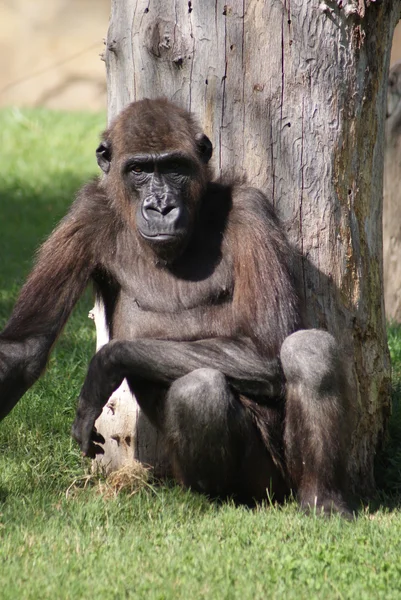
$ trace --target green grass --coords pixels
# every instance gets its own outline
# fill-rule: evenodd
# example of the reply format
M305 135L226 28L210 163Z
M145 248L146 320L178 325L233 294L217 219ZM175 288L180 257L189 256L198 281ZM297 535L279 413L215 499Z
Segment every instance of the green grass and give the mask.
M392 325L389 334L394 370L394 410L387 449L380 465L383 485L374 509L363 508L357 521L350 523L337 518L326 520L301 515L293 502L281 508L264 506L253 511L227 504L217 504L173 486L145 488L131 498L127 492L105 500L96 484L84 486L82 477L89 469L69 435L76 398L94 347L94 327L86 317L92 301L88 294L78 306L52 356L47 372L0 426L0 599L84 599L98 596L105 600L129 598L160 599L193 598L229 599L302 598L401 598L401 441L401 329ZM32 264L32 254L66 210L78 186L97 171L94 154L99 132L105 125L104 115L54 113L42 110L4 110L0 112L3 156L0 165L0 326L5 322L20 286Z

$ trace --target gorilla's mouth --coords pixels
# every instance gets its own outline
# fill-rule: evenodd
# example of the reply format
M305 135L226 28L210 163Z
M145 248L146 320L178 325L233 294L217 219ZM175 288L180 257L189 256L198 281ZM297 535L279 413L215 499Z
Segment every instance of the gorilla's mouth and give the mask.
M187 238L183 231L169 232L164 231L160 232L143 232L138 228L143 245L147 246L161 259L167 263L175 260L182 254L187 244Z
M176 233L151 233L153 234L147 233L145 234L144 232L140 231L140 233L141 237L147 241L154 242L166 242L180 239L182 237L180 234Z

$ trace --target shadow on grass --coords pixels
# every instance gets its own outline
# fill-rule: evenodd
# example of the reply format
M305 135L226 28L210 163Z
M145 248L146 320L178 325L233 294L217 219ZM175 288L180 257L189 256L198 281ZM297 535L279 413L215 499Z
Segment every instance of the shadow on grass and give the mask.
M50 179L46 185L28 185L25 180L15 179L0 188L1 209L0 214L0 255L2 263L0 284L2 291L10 289L15 294L15 286L20 286L32 266L35 252L66 213L73 201L77 191L88 178L79 177L70 172L53 173L53 183ZM9 304L13 301L2 298L2 310L9 310Z
M0 188L1 209L0 214L0 331L10 315L20 290L34 263L36 251L67 212L75 197L78 190L89 178L83 175L80 177L73 173L64 170L49 177L46 184L36 185L27 183L25 179L16 178L7 185L3 184ZM89 290L78 304L74 319L79 319L83 325L89 325L87 316L92 304L92 293L89 285ZM68 333L71 328L67 327L67 333L64 333L59 343L72 351L76 343L75 336Z
M389 323L387 328L392 367L392 410L383 447L378 453L375 464L375 475L377 486L377 492L370 505L372 510L382 508L393 510L401 508L401 325L396 323Z
M382 450L378 454L375 465L375 475L377 486L377 492L376 497L372 499L371 508L386 508L391 510L401 508L401 382L398 378L393 382L392 401L392 414L390 418L385 442Z
M0 506L5 503L9 494L9 493L7 489L1 486L0 487Z

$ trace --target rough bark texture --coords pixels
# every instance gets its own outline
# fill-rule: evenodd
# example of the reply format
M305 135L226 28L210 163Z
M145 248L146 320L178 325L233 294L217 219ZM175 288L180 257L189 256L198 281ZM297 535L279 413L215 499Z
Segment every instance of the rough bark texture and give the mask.
M298 269L310 324L330 330L338 337L346 352L359 420L349 465L354 485L361 493L371 491L373 484L373 459L389 413L389 363L384 318L382 274L382 188L385 96L392 36L400 10L399 0L391 2L350 1L318 3L314 0L234 0L230 2L203 0L113 0L106 55L110 119L130 101L148 97L165 96L196 113L213 143L215 172L236 173L267 193L284 221L290 239L300 250Z
M385 166L384 173L384 197L383 230L384 276L385 304L387 318L401 323L401 134L401 62L392 68L390 74L387 101Z

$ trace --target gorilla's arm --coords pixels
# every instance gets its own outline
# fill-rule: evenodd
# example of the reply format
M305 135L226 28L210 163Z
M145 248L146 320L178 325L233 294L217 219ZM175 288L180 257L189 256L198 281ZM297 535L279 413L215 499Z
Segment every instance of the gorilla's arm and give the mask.
M90 278L93 268L93 255L88 242L89 238L84 224L82 203L85 205L85 197L80 197L67 216L44 244L39 253L37 262L22 289L11 316L0 336L0 420L8 414L26 391L37 379L45 367L51 348L69 316L76 302L83 292Z
M85 382L80 395L76 419L73 428L73 434L85 453L92 454L93 425L110 396L119 386L125 377L133 381L142 381L157 382L168 386L179 378L200 368L213 368L224 374L232 387L242 394L277 398L283 395L284 387L284 379L279 360L262 358L250 339L214 338L191 342L180 342L150 339L140 339L133 341L113 341L103 347L92 359Z

